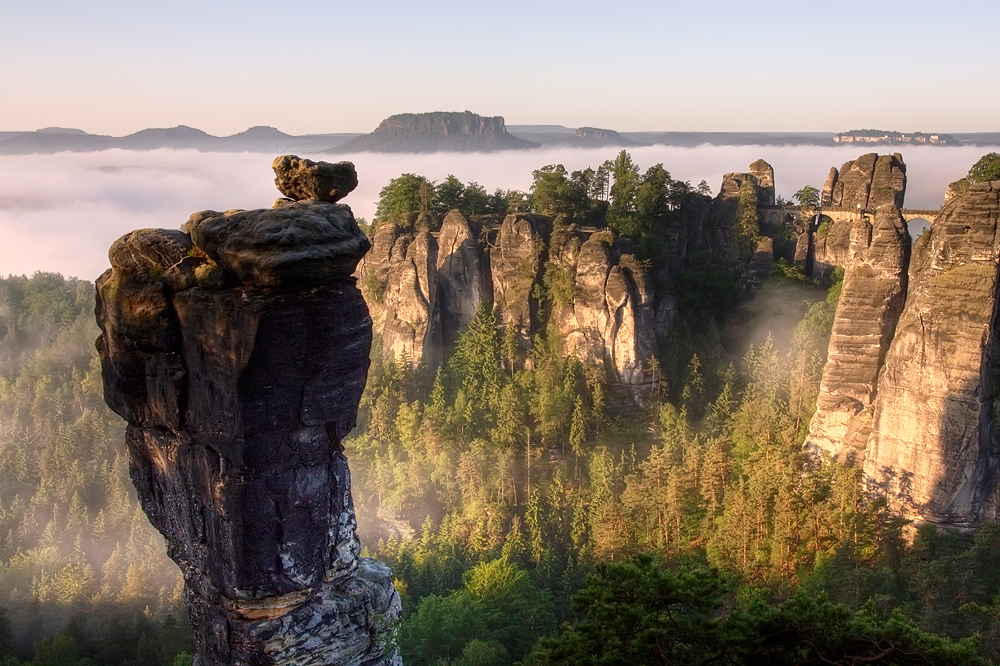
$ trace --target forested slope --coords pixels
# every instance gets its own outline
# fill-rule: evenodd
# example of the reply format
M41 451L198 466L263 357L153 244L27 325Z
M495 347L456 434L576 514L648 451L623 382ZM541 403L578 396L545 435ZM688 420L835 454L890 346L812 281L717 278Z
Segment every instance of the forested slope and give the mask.
M93 344L98 332L93 316L94 292L92 283L39 273L30 278L12 277L0 281L0 602L7 620L0 627L0 648L27 658L35 641L70 628L55 651L75 650L101 664L173 663L174 655L188 644L186 621L180 608L180 579L178 570L166 556L163 541L140 510L128 474L122 446L124 423L103 404L100 366Z

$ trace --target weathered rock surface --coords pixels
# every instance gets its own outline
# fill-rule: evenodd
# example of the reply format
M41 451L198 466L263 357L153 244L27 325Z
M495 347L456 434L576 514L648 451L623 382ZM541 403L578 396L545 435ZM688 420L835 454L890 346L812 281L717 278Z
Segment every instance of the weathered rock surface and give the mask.
M551 304L555 328L564 338L567 351L585 363L605 368L611 381L636 386L648 383L647 363L654 352L657 329L666 327L676 303L676 293L661 299L657 311L648 267L635 259L631 245L607 231L594 233L540 215L510 214L497 226L481 228L465 219L457 210L449 212L438 233L403 231L391 224L380 225L373 235L373 251L362 261L357 274L365 287L385 359L408 359L413 368L422 363L434 368L465 329L482 301L494 308L500 328L513 323L526 350L531 337L549 323L538 320L537 294L544 284L546 265L563 274L567 301Z
M534 326L535 313L531 295L533 285L541 279L544 260L545 239L551 231L552 220L544 216L524 214L507 215L499 229L494 246L489 254L493 287L493 303L498 315L499 322L503 327L510 321L517 327L523 347L527 349Z
M843 285L829 346L828 358L822 377L816 408L805 445L807 450L837 457L863 457L871 429L872 407L877 391L879 374L906 297L908 263L910 252L910 238L899 210L892 206L884 206L877 211L873 222L859 221L852 225Z
M445 346L450 347L472 319L483 296L483 264L478 237L468 221L458 210L452 210L444 217L438 240L437 269L442 334Z
M421 231L412 240L406 236L398 238L392 252L393 256L402 258L391 266L384 298L386 307L382 334L383 354L386 358L406 359L414 366L424 361L429 367L436 367L441 361L440 316L437 302L438 294L437 262L438 244L428 231Z
M368 241L348 239L353 222L349 209L331 204L296 204L276 210L195 216L191 226L196 241L177 231L143 230L126 235L111 247L111 268L98 279L97 317L106 402L127 421L126 443L131 475L146 514L168 541L168 552L181 568L200 666L280 664L369 666L398 664L390 628L401 607L387 567L359 556L348 465L340 442L352 427L367 374L372 327L365 302L349 275ZM318 253L305 251L314 242Z
M775 193L774 172L772 166L762 159L759 159L749 165L749 174L754 177L758 190L758 206L775 206Z
M284 205L279 208L220 213L205 211L192 215L184 227L193 241L206 255L243 282L261 287L279 287L337 282L351 275L360 259L371 247L367 238L360 230L349 207L322 202L300 202Z
M293 155L285 155L275 158L271 165L275 173L275 185L282 194L295 201L316 200L334 203L342 199L357 187L358 183L357 173L354 164L348 161L334 163L316 162Z
M631 254L625 254L611 244L611 234L593 234L580 246L573 265L568 267L575 275L572 301L556 309L558 329L562 333L566 351L586 365L604 367L623 384L639 386L649 383L648 361L655 352L656 341L652 283L646 267Z
M884 205L891 205L901 209L905 192L906 178L906 167L899 153L891 155L878 155L870 152L844 164L838 172L832 169L823 190L823 205L849 209L857 208L874 210Z
M1000 349L997 294L1000 235L1000 181L973 186L947 203L931 228L914 244L906 304L885 360L885 369L879 381L873 427L864 466L866 475L912 517L935 522L968 526L996 516L995 494L1000 451L998 424Z
M775 202L774 172L770 164L760 158L751 164L748 172L735 172L727 173L723 176L723 180L717 200L738 199L740 189L745 181L750 180L755 187L758 200L758 206L773 206Z
M855 222L851 220L837 220L823 224L811 234L813 276L817 278L828 277L834 267L846 267L850 259L851 232Z
M821 206L826 207L833 206L833 192L839 177L839 170L835 167L831 167L830 171L824 184L821 194Z

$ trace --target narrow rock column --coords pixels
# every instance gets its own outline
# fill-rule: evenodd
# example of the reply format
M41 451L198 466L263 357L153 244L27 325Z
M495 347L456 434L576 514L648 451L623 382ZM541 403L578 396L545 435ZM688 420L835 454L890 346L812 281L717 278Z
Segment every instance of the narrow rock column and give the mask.
M168 553L182 569L200 666L277 664L367 666L400 664L390 633L401 606L388 567L360 555L347 462L341 442L354 424L369 365L371 318L351 273L370 246L348 207L335 203L357 185L353 164L315 163L289 155L275 160L276 183L286 197L269 210L196 213L181 231L145 229L128 234L111 245L111 268L98 279L97 315L106 402L128 421L126 440L131 475L148 518L167 537Z
M863 457L871 429L873 402L878 390L878 378L906 297L907 273L910 251L910 238L899 209L887 204L878 210L873 223L863 220L853 224L842 291L838 305L814 415L805 446L806 450L815 453L822 452L837 457Z

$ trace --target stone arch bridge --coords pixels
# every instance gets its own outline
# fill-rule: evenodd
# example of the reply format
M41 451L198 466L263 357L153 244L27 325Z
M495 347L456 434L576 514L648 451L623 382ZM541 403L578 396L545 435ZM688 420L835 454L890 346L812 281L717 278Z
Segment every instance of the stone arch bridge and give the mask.
M789 226L793 224L802 222L801 209L797 207L764 207L759 209L761 217L761 222L774 226ZM864 209L855 209L831 207L822 207L819 212L823 216L829 217L833 222L851 222L859 220L866 215L872 216L875 211ZM907 222L917 219L923 219L933 224L939 214L939 210L902 209L903 218Z

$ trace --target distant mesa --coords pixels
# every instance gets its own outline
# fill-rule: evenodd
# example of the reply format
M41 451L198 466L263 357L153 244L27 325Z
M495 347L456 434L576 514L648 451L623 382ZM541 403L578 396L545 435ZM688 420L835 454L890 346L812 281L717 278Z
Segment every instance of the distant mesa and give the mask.
M82 130L73 128L49 127L36 130L36 134L52 134L87 135L88 133Z
M575 138L579 144L590 146L632 146L641 145L639 142L624 138L616 131L608 129L602 129L590 127L582 127L576 130Z
M414 114L410 113L394 115L382 121L373 132L356 138L336 147L336 152L487 152L524 149L538 147L537 143L516 137L508 133L502 116L487 117L467 111L463 112L437 112Z

